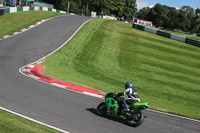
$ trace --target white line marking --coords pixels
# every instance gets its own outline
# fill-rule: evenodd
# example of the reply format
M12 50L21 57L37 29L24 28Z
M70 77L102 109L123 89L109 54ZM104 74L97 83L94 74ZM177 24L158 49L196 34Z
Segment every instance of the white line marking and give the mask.
M44 123L31 118L20 114L13 111L7 109L0 106L0 109L15 115L30 121L38 124L52 129L59 131L63 133L70 133L68 132L58 128Z
M29 72L30 74L30 70L26 68L24 68L23 67L22 72Z
M50 83L51 85L62 88L66 89L67 86L62 85L54 83Z
M40 78L30 74L28 76L33 79L37 80L41 79Z
M95 94L88 92L83 92L83 94L95 97L100 98L104 97L103 96L96 94Z
M154 110L150 109L146 109L146 110L158 113L171 116L180 118L189 120L197 122L200 122L200 120L196 120L196 119L189 118L182 116L177 115L164 112Z
M36 66L34 65L31 65L29 66L26 67L34 68Z

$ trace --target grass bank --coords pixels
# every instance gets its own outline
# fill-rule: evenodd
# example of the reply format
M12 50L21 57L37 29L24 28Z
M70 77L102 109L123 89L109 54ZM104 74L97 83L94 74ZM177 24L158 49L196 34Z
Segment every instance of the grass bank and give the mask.
M151 108L185 116L193 118L200 119L200 115L199 111L200 107L199 103L200 101L200 59L199 61L200 53L200 49L187 44L165 38L145 32L144 32L131 28L132 25L116 21L100 19L95 19L87 23L74 37L70 42L54 54L45 59L45 61L41 64L46 68L42 71L47 75L54 78L72 83L86 86L107 92L114 91L124 91L124 84L128 81L133 81L135 87L142 101L150 102Z
M11 114L8 113L4 111L0 110L0 133L60 133L58 132L45 127L43 127L34 123L28 121Z
M27 12L22 12L12 13L6 14L2 16L0 16L0 37L11 34L22 29L27 27L37 22L42 20L43 19L47 19L55 16L64 15L64 14L54 12L40 11L25 11Z
M51 12L37 11L29 11L25 12L22 12L12 13L1 16L0 17L0 37L10 34L27 27L43 19L45 19L50 18L56 16L63 15L65 14ZM44 127L38 125L23 119L0 110L0 133L57 133L57 132L48 128Z

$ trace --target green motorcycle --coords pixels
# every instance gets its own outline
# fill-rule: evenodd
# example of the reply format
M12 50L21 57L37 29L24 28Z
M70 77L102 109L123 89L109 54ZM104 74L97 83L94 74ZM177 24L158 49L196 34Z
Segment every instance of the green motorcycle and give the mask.
M127 107L128 105L129 110L128 112L120 111L119 108L120 107L119 104L123 99L122 97L117 97L117 94L115 93L108 93L105 97L105 102L100 103L97 107L97 114L101 116L111 116L117 118L123 119L128 122L128 124L134 127L136 127L142 124L144 120L147 116L142 113L142 110L148 108L148 104L147 102L141 103L137 102L135 103L127 102Z

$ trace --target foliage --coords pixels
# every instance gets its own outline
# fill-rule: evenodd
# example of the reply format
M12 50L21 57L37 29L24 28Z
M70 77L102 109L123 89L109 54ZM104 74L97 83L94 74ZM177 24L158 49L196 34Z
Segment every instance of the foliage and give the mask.
M164 29L175 30L181 30L187 32L196 32L200 31L200 10L198 7L195 11L192 7L188 6L183 6L182 8L178 9L164 5L158 4L157 4L152 8L144 8L140 10L137 14L137 18L147 20L152 21L155 26L158 27L163 27Z
M67 11L68 5L69 3L69 11L80 15L90 16L90 12L93 11L97 12L97 14L113 15L117 17L123 17L126 19L132 19L135 15L137 10L136 7L136 0L55 0L41 0L41 1L53 4L55 7L56 8L60 9L65 10Z

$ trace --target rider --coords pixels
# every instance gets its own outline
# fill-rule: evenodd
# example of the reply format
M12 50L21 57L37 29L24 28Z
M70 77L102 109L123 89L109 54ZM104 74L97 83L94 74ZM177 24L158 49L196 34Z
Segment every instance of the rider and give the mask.
M128 95L128 98L123 98L123 103L125 106L124 112L125 111L129 111L129 109L126 102L127 102L127 101L132 103L139 102L140 102L139 96L138 95L136 91L133 87L133 83L131 82L127 82L125 85L125 91L117 94L118 98L120 96L122 96L126 94Z

